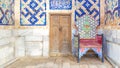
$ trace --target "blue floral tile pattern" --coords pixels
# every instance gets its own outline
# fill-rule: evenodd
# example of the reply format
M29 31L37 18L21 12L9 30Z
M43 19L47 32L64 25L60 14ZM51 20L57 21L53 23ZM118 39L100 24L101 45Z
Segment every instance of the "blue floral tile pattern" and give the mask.
M53 10L71 10L72 8L72 0L49 0L50 5L50 9Z
M20 22L21 26L42 26L46 25L46 0L21 0L20 5Z

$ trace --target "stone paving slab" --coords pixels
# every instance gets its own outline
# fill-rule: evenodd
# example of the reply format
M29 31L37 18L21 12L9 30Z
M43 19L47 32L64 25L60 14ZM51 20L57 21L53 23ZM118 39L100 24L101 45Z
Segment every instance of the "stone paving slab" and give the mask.
M111 64L110 64L106 59L104 63L103 63L98 59L95 57L87 57L81 58L83 59L79 62L81 63L77 63L77 60L73 59L70 57L57 57L43 58L34 58L28 57L26 58L21 58L21 59L6 67L4 68L113 68Z

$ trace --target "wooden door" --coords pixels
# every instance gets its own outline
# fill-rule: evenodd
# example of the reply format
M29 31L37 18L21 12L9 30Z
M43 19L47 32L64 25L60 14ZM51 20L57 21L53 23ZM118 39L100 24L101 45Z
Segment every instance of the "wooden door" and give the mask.
M50 55L54 56L53 55L55 56L58 55L64 55L72 53L71 52L71 15L69 14L63 14L65 15L59 14L51 14L50 17L50 25L51 23L50 28Z

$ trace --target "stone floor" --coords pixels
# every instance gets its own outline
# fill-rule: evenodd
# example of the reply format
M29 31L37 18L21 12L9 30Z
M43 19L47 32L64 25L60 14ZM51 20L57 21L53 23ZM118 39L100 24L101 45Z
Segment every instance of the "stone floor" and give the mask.
M100 59L96 58L98 57L94 55L85 55L84 58L83 56L80 62L81 63L77 63L77 61L74 57L70 56L62 57L57 57L43 58L37 58L33 57L35 58L31 57L25 57L18 60L12 64L4 68L113 68L110 63L106 60L105 61L103 64Z

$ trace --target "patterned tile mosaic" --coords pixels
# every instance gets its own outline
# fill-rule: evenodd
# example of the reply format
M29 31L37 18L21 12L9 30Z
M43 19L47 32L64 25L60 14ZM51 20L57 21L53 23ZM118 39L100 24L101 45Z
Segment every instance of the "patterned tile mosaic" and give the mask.
M78 19L84 15L87 15L85 14L92 16L98 23L99 25L100 23L100 0L75 0L75 4L76 8L75 13L75 21L77 21L77 19Z
M107 23L111 23L109 22L116 20L114 19L119 19L120 17L120 0L105 0L105 6L106 4L105 11L105 24ZM118 23L119 25L119 22L115 22Z
M0 25L14 25L14 0L0 0Z
M72 0L49 0L50 5L49 3L50 7L50 9L53 10L71 10L72 8Z
M46 0L21 0L20 5L20 14L21 12L20 17L20 22L21 26L42 26L46 25Z
M77 20L77 22L76 23L78 27L78 30L80 34L80 38L95 38L96 34L96 30L97 22L98 21L94 20L94 18L89 15L85 15L81 17Z
M120 0L118 0L118 15L120 18Z

